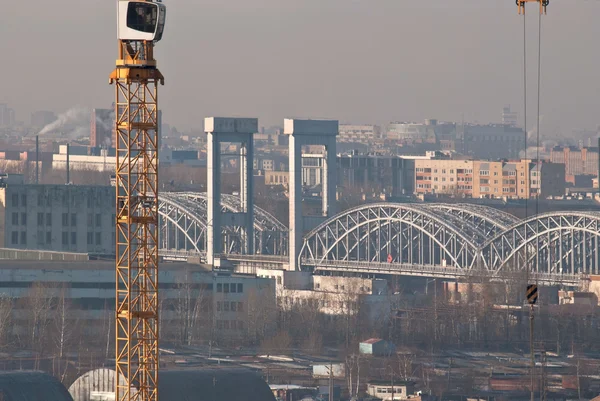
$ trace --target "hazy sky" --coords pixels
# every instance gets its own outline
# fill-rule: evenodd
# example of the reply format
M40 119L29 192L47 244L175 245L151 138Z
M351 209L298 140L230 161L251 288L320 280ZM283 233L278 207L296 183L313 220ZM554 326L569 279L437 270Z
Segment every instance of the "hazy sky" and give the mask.
M200 125L202 116L223 115L258 117L260 125L278 124L286 116L337 118L342 122L383 123L393 120L420 120L428 117L448 120L499 121L502 106L509 103L522 114L522 21L512 0L165 0L168 8L166 32L155 53L167 83L159 93L165 121L184 129ZM114 97L108 78L117 55L115 0L4 1L0 18L0 74L0 102L10 103L17 111L17 119L28 121L32 110L49 109L59 113L73 106L109 107ZM600 0L553 0L542 23L542 100L543 128L550 131L593 128L600 124L600 53L598 49ZM537 15L531 6L527 21L529 32L529 127L533 126L536 106Z

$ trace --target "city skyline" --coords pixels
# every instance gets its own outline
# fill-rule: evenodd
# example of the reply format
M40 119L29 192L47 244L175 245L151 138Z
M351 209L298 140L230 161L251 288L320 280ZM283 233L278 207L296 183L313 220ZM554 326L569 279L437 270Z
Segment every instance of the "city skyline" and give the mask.
M500 109L508 103L522 116L522 17L518 16L513 2L458 0L450 4L441 1L404 3L385 0L374 3L332 1L325 5L312 1L295 4L258 0L254 2L231 2L226 5L213 1L170 6L168 19L171 27L157 53L169 85L160 95L166 121L185 130L200 125L196 115L258 115L265 126L278 123L286 116L306 116L335 118L345 122L381 124L392 119L419 121L430 116L443 120L489 122L500 121ZM3 41L0 50L21 62L4 66L7 75L17 78L3 83L1 102L10 103L18 112L17 120L23 120L34 111L48 109L60 114L73 106L104 107L113 99L107 80L116 54L115 42L107 39L114 35L114 5L109 2L76 3L71 0L61 0L51 5L40 4L37 15L28 17L41 34L26 47L16 47L12 41ZM577 43L600 32L592 17L600 8L600 2L581 1L574 7L559 2L553 4L543 20L542 63L542 130L550 134L569 129L595 128L598 124L595 114L600 102L594 95L600 85L594 74L599 58ZM536 109L537 15L530 12L529 18L528 130L534 126ZM31 34L15 21L25 17L28 7L20 3L11 3L0 19L4 36L27 39ZM45 71L51 78L35 75L42 59ZM36 96L22 90L24 85L36 88ZM86 27L85 36L71 33ZM69 65L69 76L62 77L65 65Z

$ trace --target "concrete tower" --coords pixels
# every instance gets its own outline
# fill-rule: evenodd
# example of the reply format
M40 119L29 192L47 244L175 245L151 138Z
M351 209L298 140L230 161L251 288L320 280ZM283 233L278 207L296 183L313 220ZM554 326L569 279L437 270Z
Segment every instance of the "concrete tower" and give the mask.
M254 118L237 118L207 117L204 124L207 137L207 263L214 266L215 256L222 252L222 228L224 224L243 227L245 245L244 254L254 254L254 224L253 181L253 134L258 131L258 120ZM240 160L241 176L240 198L242 206L242 213L222 213L221 208L221 190L220 186L221 178L221 143L241 143Z
M336 177L337 173L336 162L336 137L339 131L339 123L335 120L310 120L284 119L284 134L289 135L289 265L289 270L300 270L299 258L305 226L305 222L302 213L302 146L309 145L322 145L325 149L325 155L323 161L322 195L322 215L317 219L321 221L336 214ZM309 229L317 223L314 218L307 225Z

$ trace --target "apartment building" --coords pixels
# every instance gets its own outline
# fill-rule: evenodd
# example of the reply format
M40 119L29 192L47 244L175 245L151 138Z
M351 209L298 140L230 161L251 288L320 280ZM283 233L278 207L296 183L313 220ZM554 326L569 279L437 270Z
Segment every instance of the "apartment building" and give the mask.
M534 197L560 196L564 194L565 188L565 168L563 164L543 162L536 162L529 160L507 161L451 160L415 160L415 194L445 194L460 197L487 198L501 198L524 199Z
M470 160L427 159L415 160L415 194L444 194L468 197L472 197L473 192L474 170L474 161Z

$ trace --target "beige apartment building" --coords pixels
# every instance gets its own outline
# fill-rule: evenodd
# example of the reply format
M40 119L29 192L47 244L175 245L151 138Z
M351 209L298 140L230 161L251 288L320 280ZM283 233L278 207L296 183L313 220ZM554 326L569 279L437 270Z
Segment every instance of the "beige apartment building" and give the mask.
M415 162L415 194L442 194L457 195L471 198L473 189L474 169L474 161L470 160L425 159L420 160L418 158Z
M484 198L501 198L524 199L534 197L546 198L550 196L560 196L565 194L565 164L542 162L537 162L529 160L506 161L450 160L415 160L415 194L443 194L461 197Z

